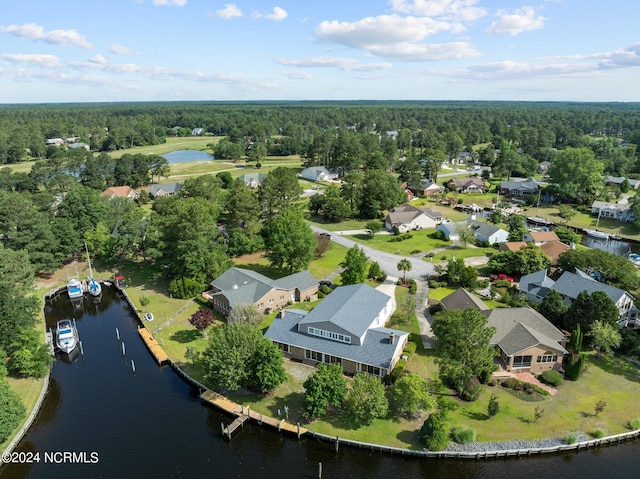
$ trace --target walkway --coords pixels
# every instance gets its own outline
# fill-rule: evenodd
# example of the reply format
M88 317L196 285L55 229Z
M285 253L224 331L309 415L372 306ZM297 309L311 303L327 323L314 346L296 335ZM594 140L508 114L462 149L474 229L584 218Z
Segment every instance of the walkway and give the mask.
M422 340L424 349L433 349L435 346L435 341L436 339L431 326L432 317L428 310L428 284L426 280L416 280L416 284L417 288L416 293L416 315L419 325L420 333Z
M170 318L161 325L158 327L154 329L154 333L156 333L166 327L187 308L192 304L195 302L195 298L192 298L191 300L184 305Z

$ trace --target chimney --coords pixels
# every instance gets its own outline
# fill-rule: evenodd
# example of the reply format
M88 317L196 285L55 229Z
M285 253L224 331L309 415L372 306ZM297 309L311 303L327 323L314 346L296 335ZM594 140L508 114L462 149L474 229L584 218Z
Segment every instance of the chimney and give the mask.
M394 344L395 339L395 335L392 331L389 335L389 344Z
M234 282L232 285L232 289L238 289L238 287L237 283Z
M280 309L278 315L278 317L282 319L283 317L284 319L285 313L284 309Z

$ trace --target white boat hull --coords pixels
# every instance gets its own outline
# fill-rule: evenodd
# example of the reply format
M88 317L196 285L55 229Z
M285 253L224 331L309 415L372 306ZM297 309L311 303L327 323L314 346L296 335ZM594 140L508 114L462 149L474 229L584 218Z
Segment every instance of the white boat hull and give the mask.
M597 239L601 239L605 240L609 239L610 235L607 233L602 232L595 230L583 229L584 233L592 237Z
M75 326L70 320L62 320L57 323L56 334L56 345L61 352L68 354L72 352L76 347L78 343L78 334Z
M73 278L68 281L67 287L67 291L70 298L74 299L83 297L83 292L82 283L77 279Z
M96 297L100 295L102 291L100 283L99 283L93 278L92 277L89 283L88 290L88 291L90 295Z

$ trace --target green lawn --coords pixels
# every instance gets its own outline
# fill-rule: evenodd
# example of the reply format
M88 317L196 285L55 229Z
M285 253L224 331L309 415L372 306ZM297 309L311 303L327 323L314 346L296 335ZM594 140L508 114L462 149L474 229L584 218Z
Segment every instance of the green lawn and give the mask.
M9 384L10 388L19 396L25 408L25 421L28 416L34 407L43 385L45 379L27 378L19 379L8 377L4 378ZM18 432L24 423L24 422L2 443L0 443L0 451L3 451Z

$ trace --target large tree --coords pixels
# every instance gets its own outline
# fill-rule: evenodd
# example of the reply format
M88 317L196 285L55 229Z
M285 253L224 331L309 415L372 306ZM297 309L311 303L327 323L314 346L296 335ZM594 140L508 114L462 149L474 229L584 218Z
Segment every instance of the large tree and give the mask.
M295 171L289 168L283 167L278 167L269 173L262 183L258 190L258 195L262 208L264 218L268 224L273 221L287 209L292 205L293 201L297 200L303 192L303 188L299 183Z
M596 320L591 326L591 330L588 335L592 346L596 349L598 357L612 355L613 349L617 349L620 345L622 341L622 336L620 332L620 328L616 325L599 320Z
M486 317L480 310L469 308L463 311L459 310L447 309L437 313L434 317L433 328L436 338L437 363L440 367L440 376L445 382L458 391L459 395L467 400L476 400L482 390L478 383L479 379L486 379L494 369L493 359L496 352L488 346L496 328L488 326Z
M325 415L329 406L339 407L347 394L347 388L346 381L343 375L342 365L336 363L329 365L319 363L315 372L308 377L303 384L305 391L304 413L308 418L313 419Z
M385 388L382 382L378 377L364 373L361 373L356 375L345 397L343 407L348 415L358 426L370 424L374 419L387 417L389 405L385 392Z
M406 373L401 376L392 387L390 393L394 409L400 414L411 418L418 416L421 412L436 408L436 399L429 393L428 382L416 373Z
M593 151L587 148L573 148L569 147L556 154L549 170L550 181L557 187L555 192L560 199L566 201L576 201L583 204L588 204L603 187L603 179L604 163L596 158Z
M291 207L285 210L267 226L265 244L268 250L266 256L272 266L284 271L291 273L303 270L307 268L314 256L314 248L316 244L313 232L299 211Z
M25 417L25 408L20 398L10 387L8 383L4 379L0 378L0 411L2 411L2 420L0 420L0 442L6 441Z
M618 309L613 300L603 291L595 291L590 294L586 291L582 291L572 303L567 310L563 317L563 325L565 329L571 331L579 324L584 335L588 337L592 326L596 321L600 321L614 325L616 325L620 314Z
M369 259L366 255L363 249L356 245L347 251L344 259L339 265L344 268L341 274L341 281L343 285L347 285L364 283L367 278Z
M285 377L282 364L282 352L268 339L263 337L259 329L254 326L242 324L233 324L212 329L206 349L201 353L201 359L204 370L204 381L211 387L222 387L229 390L234 391L244 388L252 388L263 392L272 390L284 381Z

